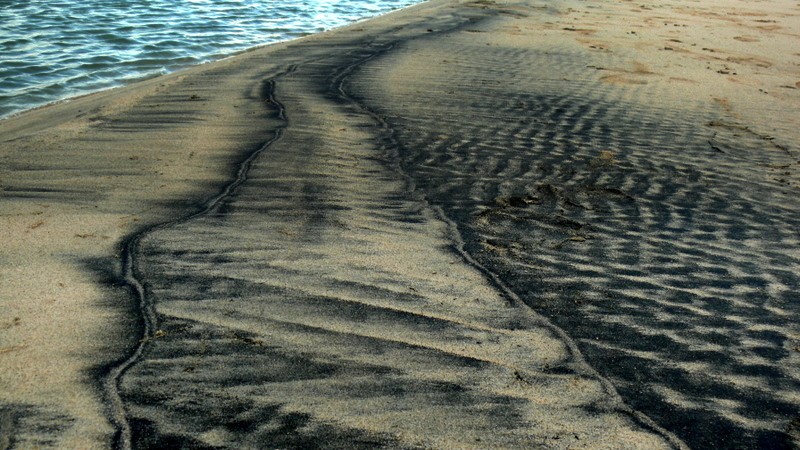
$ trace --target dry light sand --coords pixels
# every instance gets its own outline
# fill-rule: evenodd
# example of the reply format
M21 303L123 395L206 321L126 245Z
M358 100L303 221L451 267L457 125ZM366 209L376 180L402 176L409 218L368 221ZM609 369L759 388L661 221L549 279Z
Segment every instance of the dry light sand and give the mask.
M321 35L257 49L229 59L28 112L0 122L0 448L53 448L793 448L800 444L800 4L795 0L538 1L433 1Z

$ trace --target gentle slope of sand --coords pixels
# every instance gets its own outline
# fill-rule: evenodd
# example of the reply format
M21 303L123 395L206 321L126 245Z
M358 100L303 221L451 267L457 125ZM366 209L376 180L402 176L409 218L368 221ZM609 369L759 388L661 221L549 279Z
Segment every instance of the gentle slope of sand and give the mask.
M23 114L0 123L0 430L0 447L215 447L471 447L642 448L675 447L781 448L796 445L800 431L800 297L800 202L800 122L800 11L795 3L730 1L661 3L434 1L333 32L253 51L219 62Z

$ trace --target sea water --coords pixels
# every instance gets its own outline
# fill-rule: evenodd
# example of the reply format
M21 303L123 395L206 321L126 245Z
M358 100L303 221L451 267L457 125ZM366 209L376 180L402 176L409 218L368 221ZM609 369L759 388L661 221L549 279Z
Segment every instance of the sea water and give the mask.
M326 30L415 3L421 0L57 0L0 0L0 118L62 99L120 85L135 80L166 73L186 66L214 60L251 47L290 39Z

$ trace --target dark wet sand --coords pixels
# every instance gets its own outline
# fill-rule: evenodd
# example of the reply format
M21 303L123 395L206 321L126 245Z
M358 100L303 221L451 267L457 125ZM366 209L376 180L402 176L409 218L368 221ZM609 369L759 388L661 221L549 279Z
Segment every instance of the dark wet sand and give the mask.
M632 4L435 1L323 35L251 51L231 59L24 114L0 123L0 219L5 233L0 261L0 448L537 448L793 448L800 432L800 199L800 134L799 55L791 51L798 21L797 6L722 2L703 9L678 1L654 9Z

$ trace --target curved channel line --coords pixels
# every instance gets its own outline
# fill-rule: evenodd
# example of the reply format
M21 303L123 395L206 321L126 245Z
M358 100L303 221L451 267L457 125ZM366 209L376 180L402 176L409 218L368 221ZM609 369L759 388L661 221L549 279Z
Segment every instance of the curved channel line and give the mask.
M186 216L149 226L128 237L121 245L122 280L130 288L135 299L142 318L142 337L131 354L117 365L110 368L102 383L106 398L110 408L110 418L117 430L114 439L114 447L120 450L130 450L132 446L132 431L125 406L119 391L122 376L140 359L157 330L157 323L155 305L148 299L144 287L137 274L136 256L141 242L145 237L157 231L171 227L208 214L223 201L234 194L238 187L246 181L248 173L255 159L268 148L280 139L288 125L285 108L275 97L276 87L275 80L295 72L296 66L293 65L265 82L265 100L277 108L277 118L284 123L276 128L272 137L240 163L234 177L218 194L206 201L201 209Z
M401 146L395 129L380 115L347 93L344 86L346 81L358 67L391 50L395 44L387 44L369 55L342 68L332 76L330 85L343 100L354 105L374 120L384 130L389 148L393 168L404 180L409 192L418 194L419 200L447 225L453 251L463 259L465 263L483 274L510 304L526 308L535 314L538 322L552 332L564 342L573 361L579 365L586 375L598 380L605 390L618 404L621 412L625 413L644 427L660 435L676 449L689 449L687 445L673 433L659 425L645 414L627 405L612 383L589 364L578 347L577 343L563 330L529 306L496 274L473 258L465 249L465 243L456 223L446 215L445 211L439 206L431 204L423 192L417 190L414 179L402 168L399 151Z

